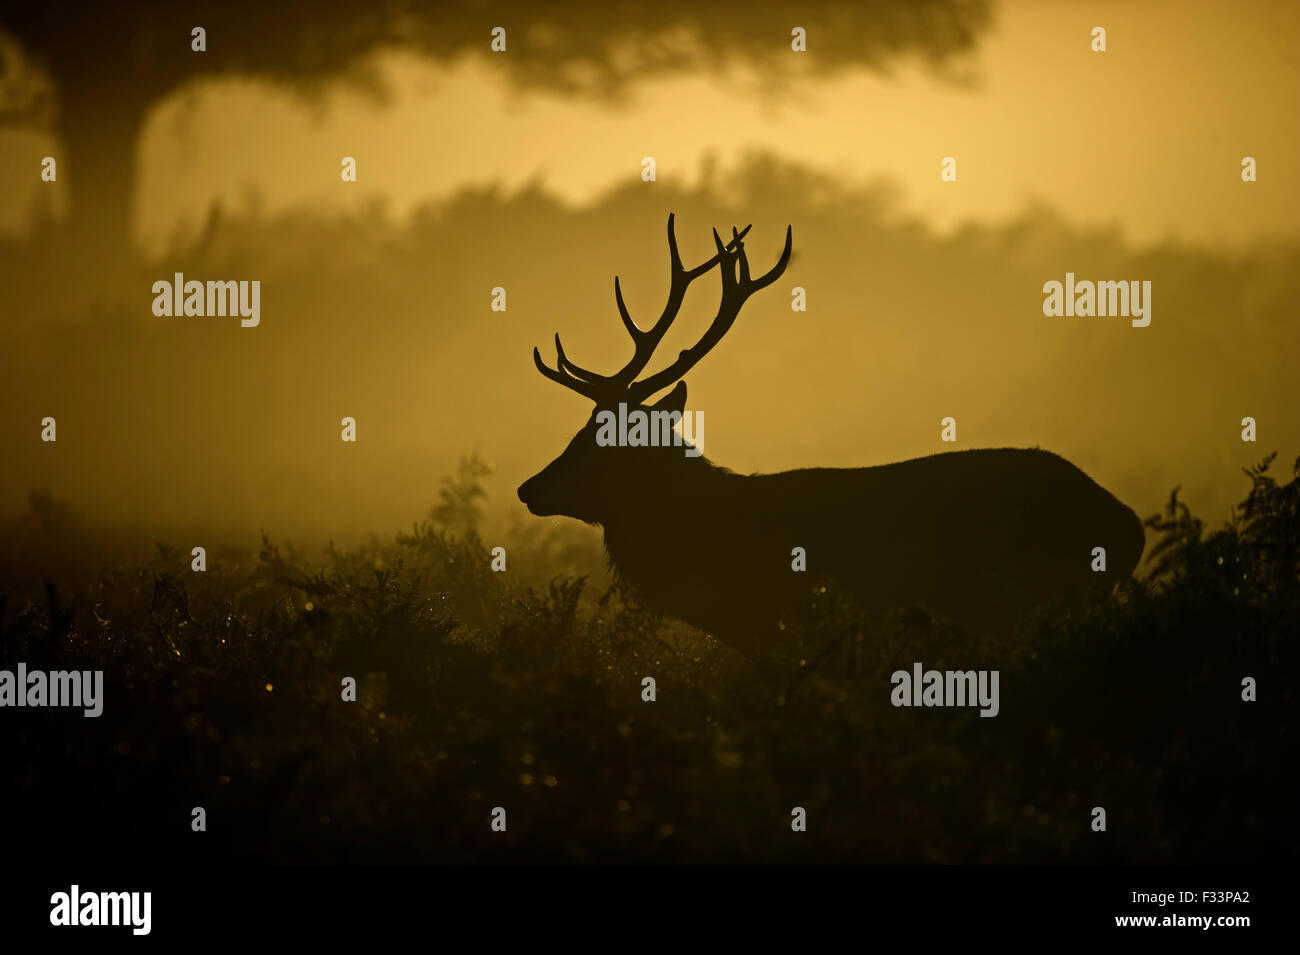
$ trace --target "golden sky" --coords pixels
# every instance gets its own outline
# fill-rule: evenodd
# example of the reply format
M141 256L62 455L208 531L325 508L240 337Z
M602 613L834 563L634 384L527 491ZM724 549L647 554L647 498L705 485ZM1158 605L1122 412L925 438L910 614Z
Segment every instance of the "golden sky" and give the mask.
M322 104L306 105L286 89L235 80L205 81L171 96L154 111L141 144L137 234L155 252L180 230L195 227L214 198L226 209L272 215L298 206L319 209L382 202L398 224L419 204L452 196L468 185L498 184L509 192L535 181L572 204L584 204L638 173L642 156L655 156L661 181L698 182L706 155L725 168L747 149L763 149L853 182L884 176L900 188L899 206L936 230L1005 221L1033 202L1045 203L1075 224L1118 226L1126 240L1142 245L1170 238L1213 244L1296 234L1300 179L1292 173L1300 123L1296 105L1300 4L1270 0L1243 2L1019 2L1001 3L971 62L953 68L973 83L951 82L904 58L888 77L862 72L792 84L779 104L760 101L753 77L735 75L725 87L706 75L657 79L608 104L511 87L489 57L441 64L394 52L380 55L392 97L381 105L338 83ZM33 157L57 150L46 136L5 133L0 168L13 191L0 209L0 229L17 229L41 186L29 173ZM338 189L338 158L356 155L361 173L355 190ZM1242 155L1257 157L1261 181L1246 188L1238 177ZM937 162L948 154L958 159L958 183L940 183ZM1108 30L1108 52L1090 51L1089 31L1098 24ZM1241 215L1242 192L1249 188L1250 215Z

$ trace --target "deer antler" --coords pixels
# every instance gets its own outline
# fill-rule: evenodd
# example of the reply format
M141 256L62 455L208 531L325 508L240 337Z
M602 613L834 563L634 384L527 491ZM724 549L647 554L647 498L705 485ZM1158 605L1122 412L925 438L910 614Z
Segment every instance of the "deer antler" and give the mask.
M759 279L751 279L742 239L745 232L737 233L733 227L733 239L725 247L715 228L713 234L721 265L722 285L722 300L718 311L708 330L695 345L682 351L674 362L659 372L629 386L629 400L639 402L681 378L718 343L732 325L749 296L774 282L786 269L792 250L792 228L788 226L784 249L778 263ZM739 267L739 280L736 275L737 262Z
M733 227L733 237L725 244L713 229L717 253L699 266L688 270L683 266L674 233L675 216L671 213L667 222L670 257L670 287L668 300L660 317L650 329L642 330L632 319L623 300L619 279L615 278L616 303L623 323L634 343L634 354L628 363L613 375L605 376L580 367L568 359L556 334L557 367L553 370L543 363L538 349L534 349L535 363L544 376L597 402L618 398L638 403L685 375L719 341L734 322L742 306L750 295L775 281L784 271L791 255L792 231L788 226L785 246L779 262L759 279L751 280L743 240L751 226L738 231ZM720 263L722 267L722 303L708 330L694 346L681 352L670 366L641 381L636 381L677 316L690 283Z

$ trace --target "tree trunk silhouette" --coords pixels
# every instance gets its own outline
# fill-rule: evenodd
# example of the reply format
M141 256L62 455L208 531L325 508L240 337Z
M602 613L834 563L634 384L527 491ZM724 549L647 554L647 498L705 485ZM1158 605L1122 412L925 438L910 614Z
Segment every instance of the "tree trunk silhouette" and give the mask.
M132 234L138 140L149 106L186 82L222 75L259 79L305 89L346 73L362 56L391 43L446 61L470 50L487 56L482 32L484 0L449 0L433 10L376 12L373 6L303 0L270 3L239 0L204 5L201 12L167 0L147 0L128 6L56 0L0 8L0 28L53 82L59 113L56 128L64 140L59 159L60 182L67 182L70 200L64 233L70 241L56 266L71 266L70 281L89 274L94 281L70 289L71 293L127 275L124 267L139 261ZM783 44L769 44L773 23L785 24L784 6L773 0L755 1L761 16L737 17L723 5L700 4L692 0L662 0L654 17L635 21L621 4L590 7L570 0L547 11L541 21L559 27L564 43L518 46L509 57L509 75L527 88L543 87L571 94L614 92L650 74L717 67L717 52L763 64L789 61ZM934 62L970 46L991 18L985 0L913 0L890 7L883 20L876 6L836 0L838 26L811 64L830 71L855 66L878 67L902 50L917 49ZM665 23L692 26L711 42L687 57L658 39ZM515 0L497 0L489 5L503 20L539 17L538 5ZM565 67L574 63L588 66L595 79L577 83ZM207 49L194 51L191 31L200 24L207 32ZM640 36L639 53L630 59L625 55L627 35Z
M59 129L64 153L59 162L60 179L66 178L70 203L62 229L67 239L68 264L77 269L90 269L98 280L109 280L134 264L137 253L133 229L136 186L136 153L150 96L140 91L109 84L87 82L68 85L62 89Z

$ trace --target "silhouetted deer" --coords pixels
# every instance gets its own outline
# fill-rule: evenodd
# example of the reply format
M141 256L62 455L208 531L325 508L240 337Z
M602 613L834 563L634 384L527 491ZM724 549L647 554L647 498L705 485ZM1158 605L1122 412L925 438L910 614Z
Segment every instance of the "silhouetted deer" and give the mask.
M630 362L611 376L593 373L569 361L556 335L557 366L550 369L533 349L540 373L595 402L592 417L558 458L519 488L519 497L536 515L565 515L602 526L612 565L648 607L681 618L749 654L761 653L779 645L778 621L792 618L816 580L838 588L870 614L907 606L923 608L976 630L1009 627L1038 605L1070 601L1131 574L1144 550L1144 532L1137 516L1068 461L1036 448L955 451L883 466L853 469L805 469L766 475L739 475L671 446L598 446L598 413L619 407L682 414L687 396L683 377L728 331L748 297L781 277L792 253L791 229L778 264L759 278L751 278L743 242L748 226L725 244L714 230L717 254L692 270L683 267L669 215L670 287L667 304L654 327L642 331L630 317L615 278L616 304L636 348ZM637 381L678 312L689 283L720 265L722 304L704 336L661 371ZM794 571L792 552L798 546L806 552L807 573ZM1106 548L1106 573L1093 571L1095 547ZM653 406L645 401L676 381L674 389Z

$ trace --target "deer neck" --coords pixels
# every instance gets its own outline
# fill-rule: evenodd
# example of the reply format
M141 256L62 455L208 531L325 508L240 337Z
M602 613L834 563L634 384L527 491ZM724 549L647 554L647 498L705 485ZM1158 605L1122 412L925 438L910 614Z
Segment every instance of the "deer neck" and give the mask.
M731 486L738 476L702 458L684 458L680 464L648 479L638 491L628 496L626 505L608 514L599 522L603 525L606 547L616 566L623 570L651 553L676 546L681 540L681 530L703 526L732 496Z

